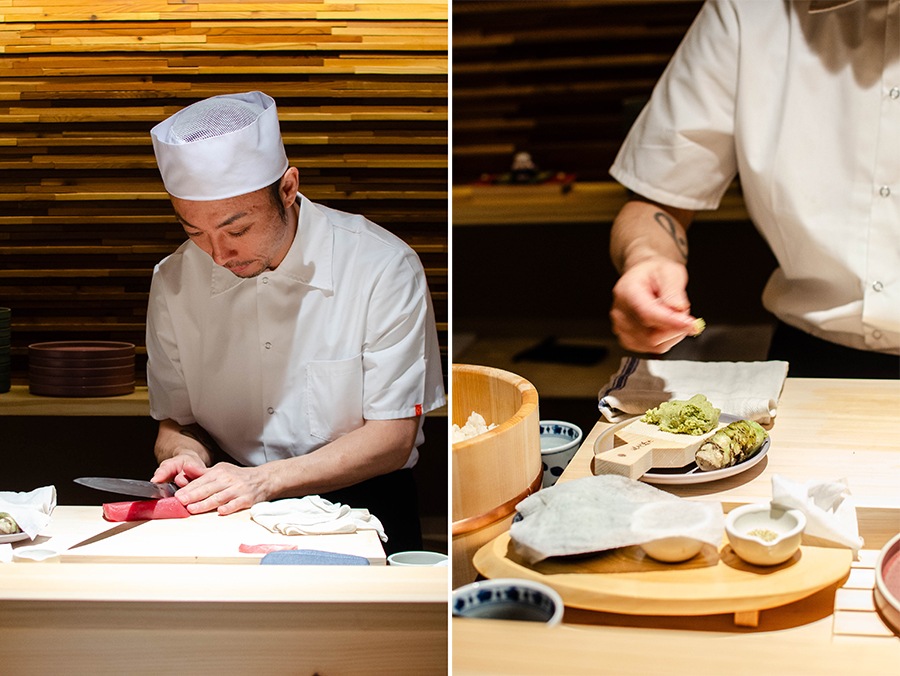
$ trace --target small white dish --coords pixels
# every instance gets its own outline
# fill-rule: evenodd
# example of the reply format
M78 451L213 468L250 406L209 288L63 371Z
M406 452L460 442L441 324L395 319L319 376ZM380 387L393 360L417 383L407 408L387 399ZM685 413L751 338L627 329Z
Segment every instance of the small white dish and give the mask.
M771 441L771 437L767 437L758 451L749 458L732 466L716 470L703 471L693 462L683 468L653 468L640 477L640 481L655 485L690 485L710 482L730 477L745 472L760 463L767 455ZM630 418L613 425L602 432L594 443L594 454L597 455L614 447L616 432L639 418ZM720 422L727 423L738 421L740 417L723 413L720 416Z
M648 556L659 561L667 563L674 563L686 561L697 555L701 550L704 543L700 540L686 536L670 536L644 543L640 546Z
M733 550L743 560L754 565L767 566L780 564L791 558L798 551L806 522L806 518L802 511L794 509L782 509L769 503L744 505L731 510L726 516L725 525L726 534Z
M0 544L18 542L26 539L30 539L27 533L21 532L9 534L0 535Z
M17 548L13 550L13 562L30 563L41 562L56 563L60 562L60 553L55 550L39 546L27 546Z
M564 603L559 593L547 585L531 580L516 578L498 578L469 584L452 591L452 614L458 617L541 622L548 626L559 625L564 613Z
M396 566L417 567L425 567L444 566L448 565L448 556L439 552L425 551L404 551L393 553L387 557L388 565Z

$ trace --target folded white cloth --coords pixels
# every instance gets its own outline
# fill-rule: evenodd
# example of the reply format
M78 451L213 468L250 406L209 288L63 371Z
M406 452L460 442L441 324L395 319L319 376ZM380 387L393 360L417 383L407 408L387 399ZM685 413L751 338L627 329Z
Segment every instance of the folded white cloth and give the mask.
M622 359L619 369L599 392L599 411L609 422L616 422L641 414L665 401L674 400L686 400L697 394L703 394L716 407L724 413L766 424L771 422L777 412L778 401L788 370L788 363L783 361L737 362L704 362L681 360L651 360L628 357Z
M301 498L290 498L268 502L257 503L250 510L252 519L272 532L288 535L311 535L353 533L359 530L375 530L383 543L388 540L380 520L366 509L349 507L340 503L333 503L317 495L311 495Z
M832 480L812 480L805 482L796 482L777 474L772 476L772 504L782 508L800 510L806 515L807 523L804 533L804 539L808 541L814 538L847 547L852 549L855 557L865 541L859 536L855 504L850 495L849 487L846 479Z
M51 514L56 505L57 499L55 486L49 485L27 492L0 491L0 512L8 512L16 522L21 530L33 539L45 528L50 524Z
M663 538L681 536L694 538L718 547L723 537L724 519L721 504L688 501L641 482L617 475L599 475L574 480L538 491L516 504L517 515L510 527L509 534L517 553L531 563L555 556L565 556L598 552L620 547L643 544Z

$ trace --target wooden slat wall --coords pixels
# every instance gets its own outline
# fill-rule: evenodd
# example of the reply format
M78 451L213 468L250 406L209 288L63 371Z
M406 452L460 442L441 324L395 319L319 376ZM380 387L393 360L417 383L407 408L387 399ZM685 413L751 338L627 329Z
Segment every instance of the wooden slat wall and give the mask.
M606 181L609 167L640 104L645 101L702 3L698 0L561 0L549 3L523 1L475 2L465 0L453 2L453 183L470 183L484 173L507 172L515 151L529 151L541 169L576 173L578 181Z
M138 345L139 370L143 369L145 312L152 266L184 241L157 173L148 129L183 106L212 95L259 88L276 98L289 158L300 169L302 191L312 200L371 218L408 241L422 257L433 296L445 355L447 340L447 3L442 1L400 2L360 0L349 2L132 1L0 0L0 305L13 308L12 343L14 381L24 381L28 343L64 339L128 340Z
M552 308L555 332L565 331L564 318L572 335L604 335L612 287L618 277L607 255L610 224L626 198L626 192L607 172L631 125L703 4L701 0L557 0L553 2L454 0L453 5L453 122L454 330L456 335L523 334ZM758 295L776 261L749 221L738 185L734 185L718 210L700 215L691 230L690 296L709 322L736 324L763 323L772 318L762 309ZM541 169L575 174L576 182L567 193L558 186L498 186L477 184L481 175L507 173L516 151L529 151ZM748 253L740 267L721 255L722 248L735 246ZM510 303L506 287L495 280L515 279L517 303Z

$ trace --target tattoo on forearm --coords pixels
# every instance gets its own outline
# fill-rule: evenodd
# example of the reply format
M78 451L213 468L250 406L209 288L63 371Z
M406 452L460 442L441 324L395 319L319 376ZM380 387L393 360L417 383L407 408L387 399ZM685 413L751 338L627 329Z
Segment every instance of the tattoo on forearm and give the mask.
M667 234L669 234L676 245L684 260L687 261L688 257L688 244L685 237L679 235L675 221L670 215L662 211L657 211L654 215L654 219Z

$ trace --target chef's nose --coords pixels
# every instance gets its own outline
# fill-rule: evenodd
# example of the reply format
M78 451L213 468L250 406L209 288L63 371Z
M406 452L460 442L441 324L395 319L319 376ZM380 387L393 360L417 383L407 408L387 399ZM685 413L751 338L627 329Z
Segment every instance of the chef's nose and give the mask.
M232 254L232 250L231 249L222 238L211 237L209 245L210 249L209 253L216 264L221 266L229 260Z

